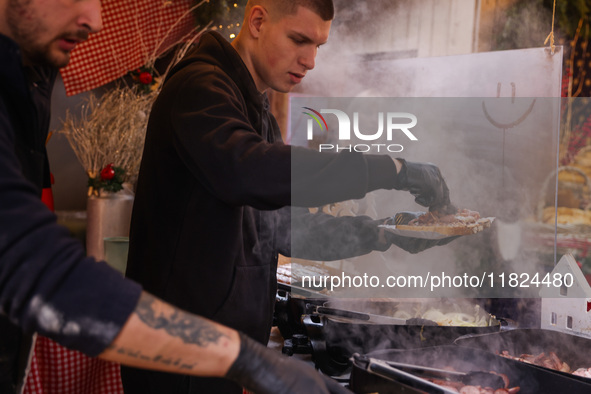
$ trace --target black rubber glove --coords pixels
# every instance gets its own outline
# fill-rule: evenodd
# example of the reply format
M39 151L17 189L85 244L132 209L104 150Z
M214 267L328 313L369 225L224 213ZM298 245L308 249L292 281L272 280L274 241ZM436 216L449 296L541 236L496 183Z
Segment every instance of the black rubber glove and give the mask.
M385 231L384 235L387 242L391 243L412 254L418 253L435 246L439 246L447 244L460 236L452 236L440 239L428 239L408 237L402 236ZM412 220L426 213L424 212L400 212L394 217L386 219L383 224L388 225L400 225L407 224Z
M403 159L397 159L402 163L402 167L396 178L394 188L398 190L408 191L415 197L415 201L422 206L429 207L431 211L437 211L447 214L452 209L455 213L455 208L449 208L451 207L449 194L449 190L438 167L430 163L418 163L408 162Z
M351 394L351 392L332 379L320 374L312 367L299 360L290 358L264 346L240 333L241 346L238 357L227 373L226 378L232 380L248 390L256 394Z

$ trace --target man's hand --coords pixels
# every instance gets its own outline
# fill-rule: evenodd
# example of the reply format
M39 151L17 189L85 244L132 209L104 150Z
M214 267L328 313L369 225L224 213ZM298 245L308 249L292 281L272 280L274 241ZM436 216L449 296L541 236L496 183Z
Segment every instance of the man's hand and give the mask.
M289 358L258 343L244 335L240 334L241 345L238 357L225 376L248 390L258 394L297 394L301 393L312 394L349 394L352 393L335 381L321 374L300 360Z
M430 163L418 163L408 162L403 159L396 159L395 164L397 160L401 165L400 170L397 175L394 188L398 190L408 191L415 197L415 201L422 206L429 207L431 211L436 210L441 210L446 211L450 205L449 190L444 180L438 167Z

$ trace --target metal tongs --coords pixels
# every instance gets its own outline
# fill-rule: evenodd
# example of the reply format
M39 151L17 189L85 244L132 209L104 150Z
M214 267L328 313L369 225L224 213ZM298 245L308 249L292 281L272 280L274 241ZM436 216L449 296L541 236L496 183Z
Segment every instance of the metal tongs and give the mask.
M502 377L493 373L483 371L459 372L421 366L397 362L381 360L357 354L352 355L356 364L373 374L389 380L398 382L417 389L424 390L430 393L457 393L457 391L451 390L425 379L428 378L460 382L467 385L486 387L490 387L496 390L505 387L505 383Z

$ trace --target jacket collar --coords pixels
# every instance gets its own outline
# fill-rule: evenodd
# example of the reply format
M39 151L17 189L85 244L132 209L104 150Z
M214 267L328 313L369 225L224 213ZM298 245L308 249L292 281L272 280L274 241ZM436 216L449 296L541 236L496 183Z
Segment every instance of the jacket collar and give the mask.
M213 30L205 33L200 37L198 47L192 51L172 69L168 76L168 78L191 62L205 62L220 68L234 81L241 91L246 100L256 104L260 108L265 108L265 103L266 95L259 92L252 76L239 54L223 36Z
M0 34L0 57L2 60L0 63L0 87L3 91L3 96L9 92L12 95L27 96L27 85L24 73L23 74L22 55L19 46L11 39L6 36Z

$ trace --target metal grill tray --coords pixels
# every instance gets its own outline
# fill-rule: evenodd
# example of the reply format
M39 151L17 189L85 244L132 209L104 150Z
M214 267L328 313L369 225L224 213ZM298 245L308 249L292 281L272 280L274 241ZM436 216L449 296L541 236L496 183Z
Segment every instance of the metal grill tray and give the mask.
M478 334L470 334L458 338L453 342L459 346L484 350L496 354L506 349L513 356L518 356L522 354L530 354L537 355L543 352L547 354L551 351L557 354L560 360L567 363L573 371L579 368L591 368L591 339L551 330L528 328L526 329L517 329L494 333ZM549 371L591 384L591 379L576 375L518 361L520 363L530 365L536 368Z
M392 349L372 352L365 355L382 360L404 362L440 368L451 366L459 371L483 370L488 371L493 370L507 375L510 382L510 387L520 386L519 394L591 393L591 383L584 382L556 372L535 367L524 363L498 356L487 351L471 348L452 345L412 349ZM382 378L368 372L362 366L354 362L350 380L350 387L353 392L359 394L372 393L376 392L380 394L407 393L425 393L424 389L419 389L412 386L412 382L403 383ZM426 393L438 393L439 391L433 390Z

